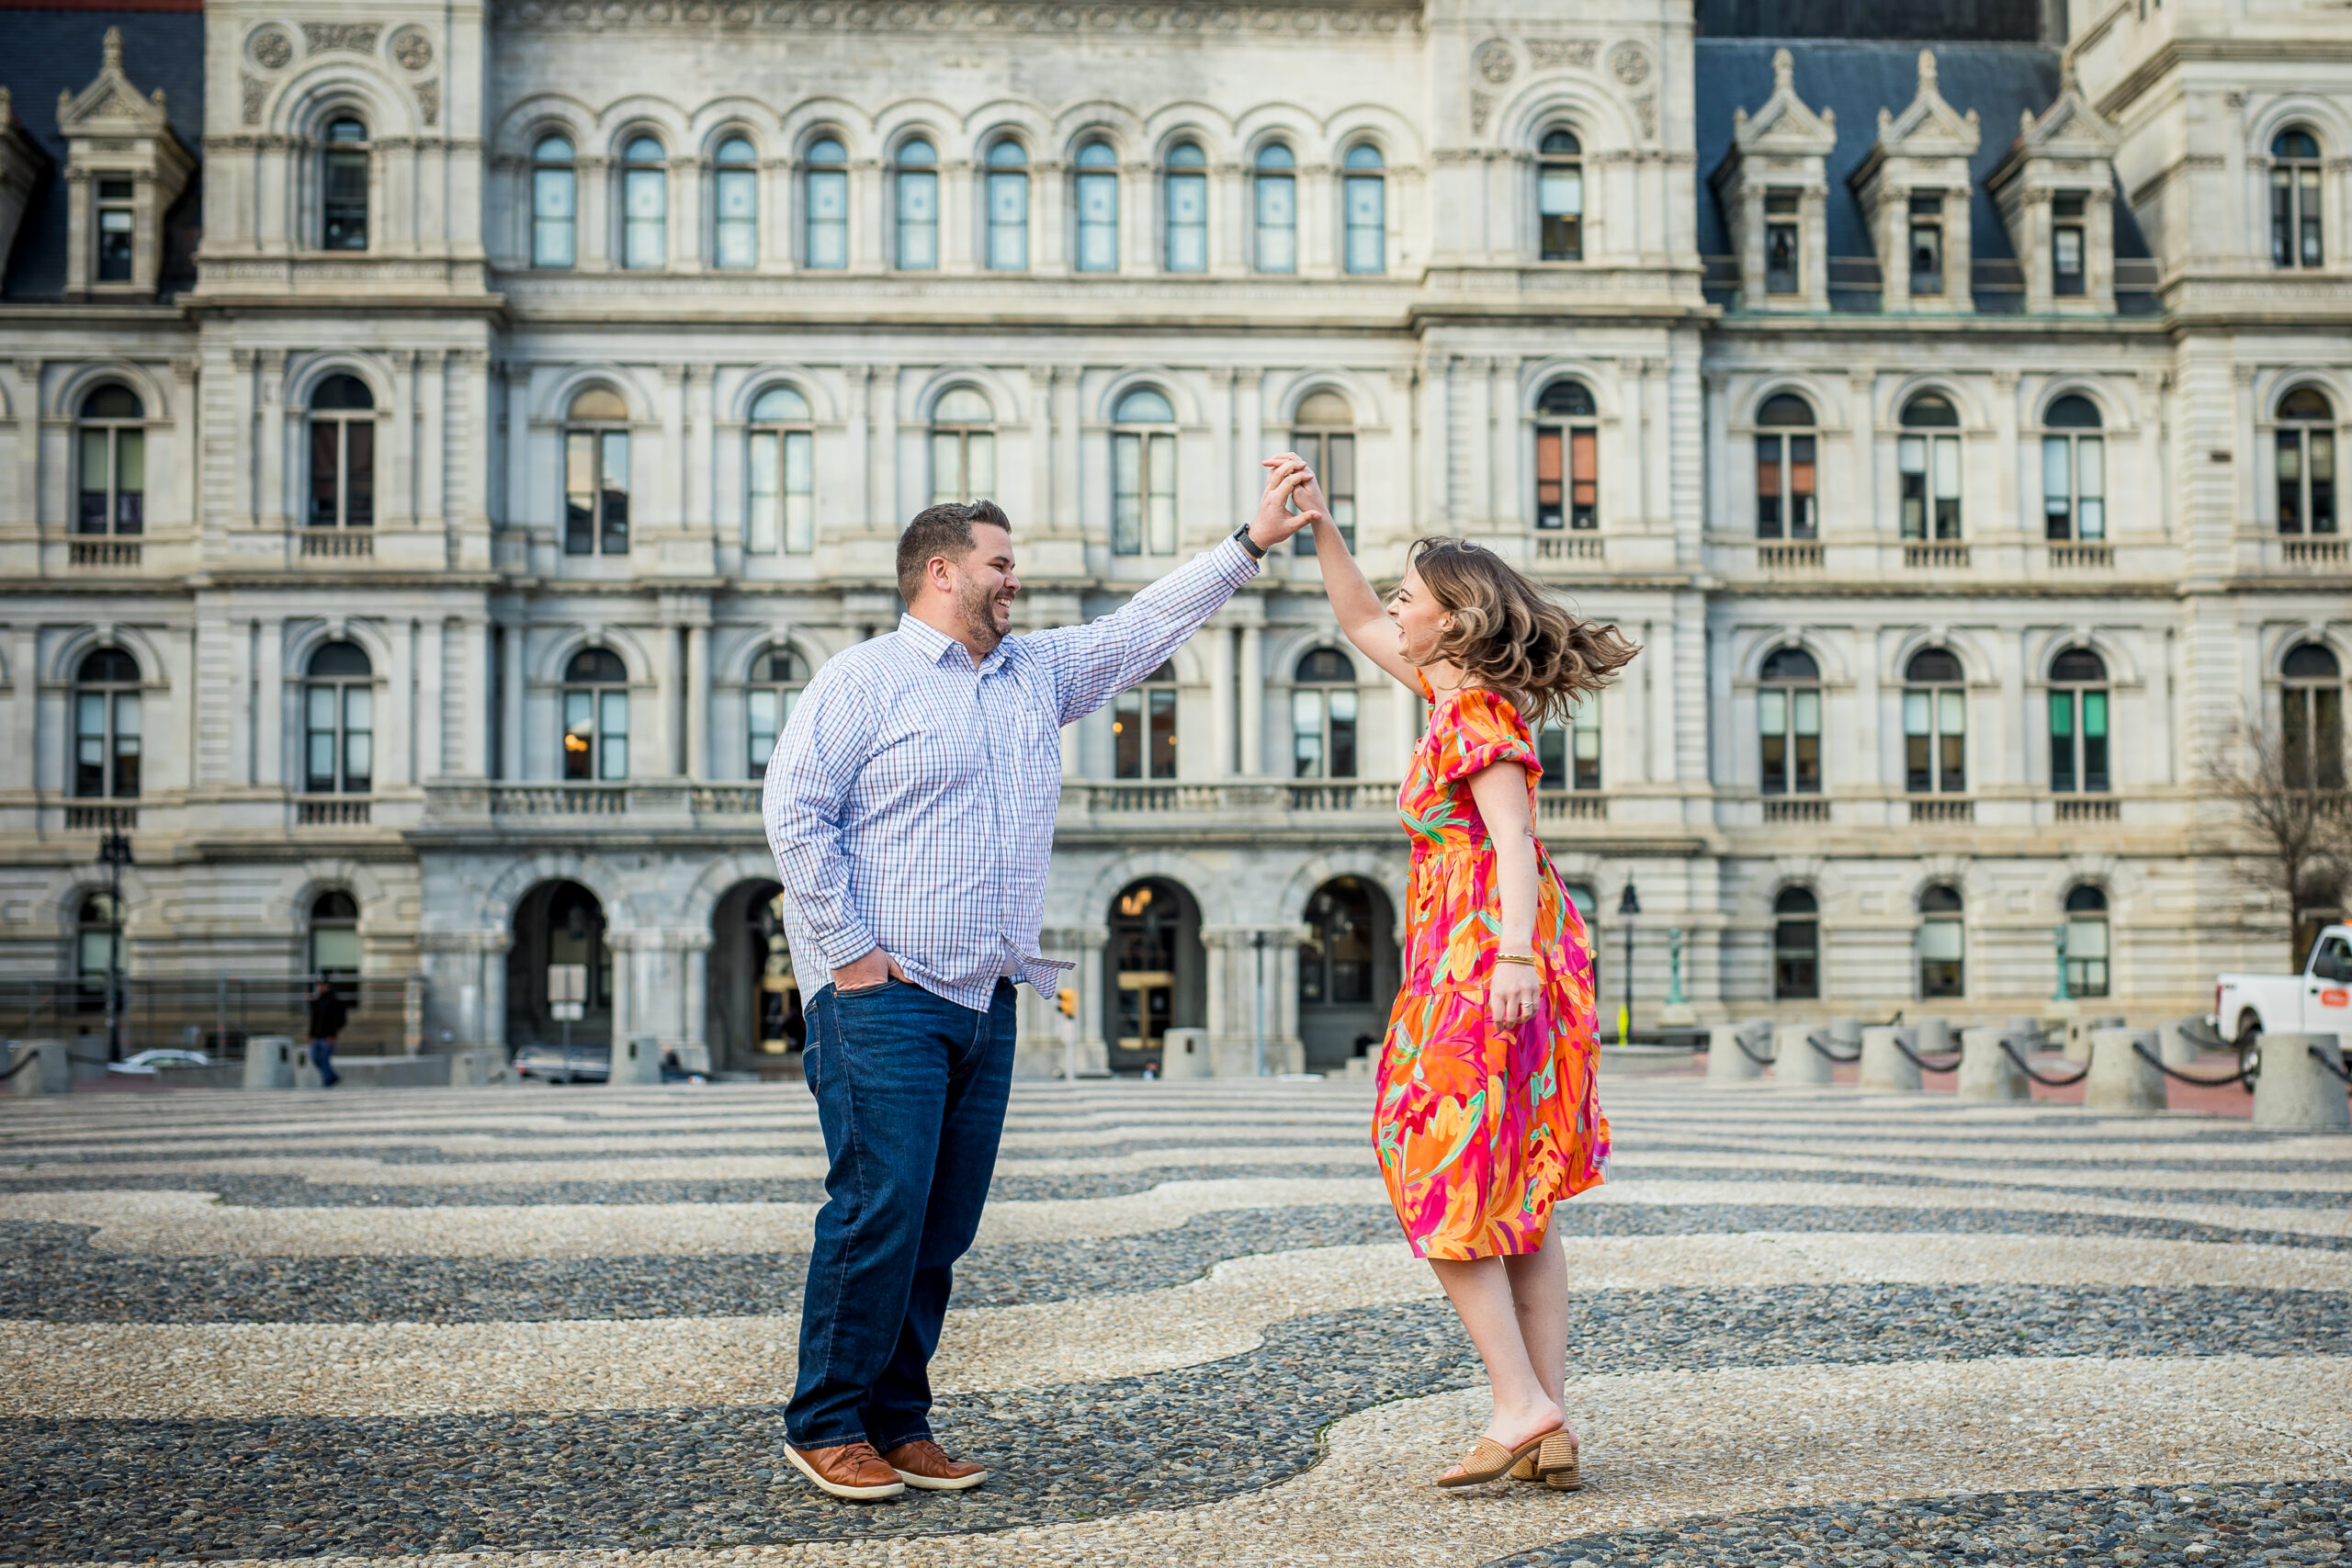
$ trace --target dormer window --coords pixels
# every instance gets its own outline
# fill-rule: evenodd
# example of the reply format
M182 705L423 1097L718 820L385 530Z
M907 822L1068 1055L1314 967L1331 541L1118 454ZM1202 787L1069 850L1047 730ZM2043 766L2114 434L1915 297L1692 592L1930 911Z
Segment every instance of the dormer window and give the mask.
M369 153L368 128L359 119L345 118L332 121L327 128L322 170L322 248L331 251L366 251L368 247L368 219Z
M170 128L163 92L144 93L125 73L120 32L109 27L104 36L101 71L85 88L60 95L56 122L68 151L62 175L66 230L64 294L69 299L152 297L158 288L164 252L164 218L187 186L195 160ZM5 255L26 190L48 168L48 161L0 98L0 255Z
M2052 270L2053 296L2081 298L2086 293L2086 196L2078 193L2060 193L2052 197Z
M101 178L97 183L96 228L95 251L98 283L129 283L133 281L133 264L136 234L135 184L131 178Z
M1908 242L1910 292L1915 296L1936 296L1944 292L1945 253L1944 235L1944 196L1942 192L1913 192L1908 198Z
M1791 296L1803 291L1803 274L1800 238L1801 193L1795 190L1768 190L1765 195L1766 236L1765 254L1766 293Z

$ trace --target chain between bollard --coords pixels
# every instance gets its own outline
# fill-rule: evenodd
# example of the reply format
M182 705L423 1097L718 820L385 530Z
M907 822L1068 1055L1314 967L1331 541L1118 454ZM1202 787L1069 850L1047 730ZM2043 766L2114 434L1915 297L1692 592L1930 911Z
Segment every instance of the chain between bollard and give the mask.
M2069 1077L2050 1077L2036 1071L2007 1037L1999 1040L2000 1046L2012 1061L2030 1080L2044 1087L2054 1088L2070 1087L2080 1082L2088 1075L2089 1067L2087 1064Z
M1850 1055L1842 1055L1830 1049L1823 1036L1809 1033L1806 1038L1809 1045L1821 1055L1834 1064L1849 1065L1857 1062L1861 1058L1859 1047Z
M13 1079L17 1075L40 1059L39 1052L28 1052L12 1066L4 1070L0 1070L0 1082Z
M1751 1062L1759 1066L1770 1066L1775 1059L1770 1055L1759 1055L1748 1045L1746 1036L1735 1032L1733 1037L1735 1044Z
M2258 1072L2258 1055L2252 1064L2242 1058L2239 1066L2230 1074L2220 1077L2204 1077L2183 1073L2163 1060L2135 1039L2132 1043L2135 1053L2166 1077L2189 1086L2203 1088L2219 1088L2235 1084L2243 1085L2251 1093L2254 1080Z
M1956 1053L1941 1064L1931 1062L1904 1043L1898 1034L1892 1043L1902 1055L1923 1071L1941 1074L1957 1071L1961 1059L1960 1054Z
M2312 1057L2329 1074L2348 1086L2352 1086L2352 1075L2336 1060L2315 1045L2307 1044L2306 1049Z

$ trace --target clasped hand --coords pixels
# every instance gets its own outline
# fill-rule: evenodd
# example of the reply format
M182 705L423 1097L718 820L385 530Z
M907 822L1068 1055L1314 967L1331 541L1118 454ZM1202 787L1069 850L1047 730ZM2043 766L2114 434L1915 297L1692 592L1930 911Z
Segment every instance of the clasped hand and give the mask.
M1542 974L1537 966L1526 964L1496 962L1489 975L1487 1001L1491 1021L1498 1029L1515 1030L1539 1012L1543 999Z
M1320 517L1328 517L1318 483L1304 459L1295 454L1283 454L1263 461L1269 471L1266 487L1249 529L1251 539L1261 549L1271 549ZM1288 508L1295 499L1300 510L1294 514Z

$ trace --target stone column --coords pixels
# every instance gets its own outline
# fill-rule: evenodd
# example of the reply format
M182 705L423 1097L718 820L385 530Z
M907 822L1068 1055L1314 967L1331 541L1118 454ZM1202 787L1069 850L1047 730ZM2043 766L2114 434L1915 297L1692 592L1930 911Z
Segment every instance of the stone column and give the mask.
M1075 982L1079 994L1078 1054L1082 1073L1098 1067L1107 1071L1107 1055L1102 1003L1104 951L1109 934L1106 928L1075 928L1069 935L1080 951Z
M1210 639L1210 710L1214 753L1204 773L1196 766L1185 770L1180 758L1180 770L1204 778L1231 777L1237 763L1234 631L1229 626L1213 622L1208 629Z
M525 661L527 643L525 626L519 619L508 624L503 630L504 647L501 671L502 776L510 782L526 778L525 711L526 694Z
M1254 624L1245 624L1241 629L1240 698L1241 734L1240 738L1241 774L1251 779L1264 774L1265 679L1262 627Z
M443 750L447 709L444 685L447 624L437 619L426 621L417 627L417 686L412 782L421 784L439 778L448 771Z
M711 685L710 629L707 622L690 624L686 628L687 647L684 682L686 697L686 754L683 772L687 778L708 778L716 775L710 754Z
M900 480L900 446L899 427L899 367L893 364L874 367L870 408L873 436L874 509L869 514L869 525L894 537L902 519L912 516L912 511L905 507Z
M707 979L709 950L713 941L707 930L683 932L684 969L682 1037L680 1047L681 1065L686 1071L708 1074L713 1068L707 1035Z
M262 621L257 677L256 747L257 784L267 787L280 784L284 775L284 741L285 690L282 675L284 622L274 617Z
M260 386L261 408L258 436L260 491L257 509L263 528L281 533L288 526L285 442L288 422L284 402L285 354L281 351L265 351L260 358Z

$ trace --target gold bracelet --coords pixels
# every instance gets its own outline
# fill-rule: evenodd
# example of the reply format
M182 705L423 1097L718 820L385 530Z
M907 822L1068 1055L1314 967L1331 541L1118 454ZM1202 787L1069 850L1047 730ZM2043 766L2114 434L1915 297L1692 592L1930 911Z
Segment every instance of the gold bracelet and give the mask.
M1518 964L1540 967L1539 960L1532 954L1503 953L1498 952L1494 956L1497 963Z

